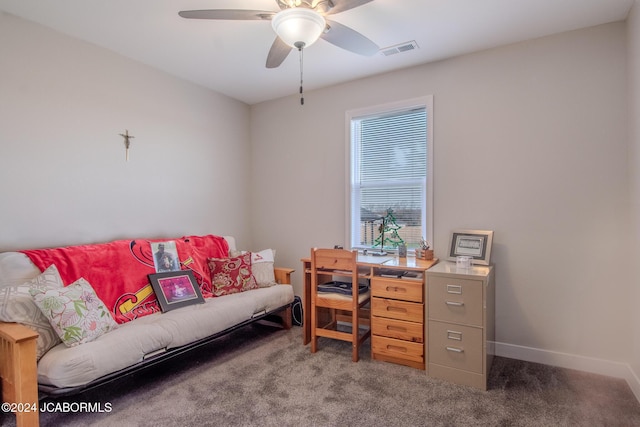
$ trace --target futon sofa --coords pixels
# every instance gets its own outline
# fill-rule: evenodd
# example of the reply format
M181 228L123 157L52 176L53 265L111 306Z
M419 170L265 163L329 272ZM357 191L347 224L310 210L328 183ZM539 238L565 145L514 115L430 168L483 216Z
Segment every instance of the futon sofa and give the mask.
M290 279L292 269L273 267L275 252L269 249L255 253L238 251L233 237L207 236L187 236L175 239L150 240L140 239L58 248L0 253L0 371L3 401L19 404L37 404L38 398L69 395L91 388L203 345L229 332L258 320L278 320L286 328L291 328L291 306L295 298ZM165 242L172 244L179 261L175 275L187 272L196 293L193 304L180 302L175 309L169 309L167 295L157 296L159 280L153 287L151 277L159 277L156 249ZM32 423L34 414L17 412L19 424Z

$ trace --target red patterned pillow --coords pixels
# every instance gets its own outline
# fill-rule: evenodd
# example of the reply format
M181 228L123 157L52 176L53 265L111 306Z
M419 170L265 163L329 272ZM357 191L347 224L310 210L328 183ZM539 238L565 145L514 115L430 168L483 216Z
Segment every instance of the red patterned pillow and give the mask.
M208 262L211 273L213 296L221 296L259 288L251 270L251 254L247 253L238 257L222 259L214 258L209 258Z

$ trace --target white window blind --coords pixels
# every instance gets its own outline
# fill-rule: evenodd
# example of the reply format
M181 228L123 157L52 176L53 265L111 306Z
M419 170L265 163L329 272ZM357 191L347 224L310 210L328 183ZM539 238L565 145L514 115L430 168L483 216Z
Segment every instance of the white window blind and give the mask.
M429 106L422 105L350 116L350 157L351 183L349 191L350 203L350 243L353 248L380 248L382 219L386 218L386 225L384 249L392 249L402 239L409 249L418 248L421 238L431 239L428 225L432 209L427 200L430 171L429 146Z

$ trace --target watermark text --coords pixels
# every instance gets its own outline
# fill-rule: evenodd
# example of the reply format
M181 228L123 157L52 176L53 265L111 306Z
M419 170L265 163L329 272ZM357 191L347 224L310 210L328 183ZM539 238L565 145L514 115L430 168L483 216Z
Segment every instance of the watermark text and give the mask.
M3 402L1 405L1 411L7 413L47 412L76 413L108 413L112 411L112 404L109 402L70 402L48 401L50 402L28 403L13 403Z

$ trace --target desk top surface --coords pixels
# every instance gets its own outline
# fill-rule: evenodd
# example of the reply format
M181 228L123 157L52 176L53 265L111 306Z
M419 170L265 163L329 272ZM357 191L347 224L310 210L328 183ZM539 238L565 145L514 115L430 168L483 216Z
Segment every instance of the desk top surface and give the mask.
M389 268L399 268L421 270L425 270L438 263L438 259L428 260L419 259L412 257L400 258L396 256L377 256L358 254L357 263L359 266ZM303 260L301 261L310 263L310 257L301 259Z

